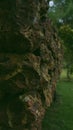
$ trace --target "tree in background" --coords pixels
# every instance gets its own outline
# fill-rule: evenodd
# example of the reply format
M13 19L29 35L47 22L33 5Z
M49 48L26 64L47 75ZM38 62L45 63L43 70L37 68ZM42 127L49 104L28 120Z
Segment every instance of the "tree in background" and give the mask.
M71 0L54 0L50 2L53 2L52 6L50 6L49 13L50 18L54 21L53 22L56 26L58 30L58 33L63 42L64 48L64 63L67 65L65 65L67 69L67 78L70 79L70 75L73 71L73 1Z
M64 43L64 60L66 64L67 72L67 78L70 79L70 73L71 75L73 71L72 67L73 69L73 29L69 26L71 25L65 25L65 24L61 26L59 30L60 37L63 39Z

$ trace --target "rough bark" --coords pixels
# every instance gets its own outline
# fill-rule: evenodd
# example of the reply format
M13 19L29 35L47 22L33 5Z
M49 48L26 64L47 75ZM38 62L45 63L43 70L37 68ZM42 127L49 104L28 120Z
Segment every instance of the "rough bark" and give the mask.
M47 16L48 4L45 0L0 0L0 129L3 130L41 130L41 122L45 113L46 108L50 106L51 102L52 102L55 89L58 76L60 72L62 55L61 54L62 48L55 29L52 25L50 21Z

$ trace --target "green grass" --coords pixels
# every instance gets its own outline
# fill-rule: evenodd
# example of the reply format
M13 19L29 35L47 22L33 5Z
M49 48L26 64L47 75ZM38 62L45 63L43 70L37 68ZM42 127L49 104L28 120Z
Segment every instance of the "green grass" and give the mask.
M42 123L42 130L73 130L73 81L69 82L63 81L61 79L57 85L57 91L56 89L57 93L57 98L55 102L53 103L52 104L50 108L49 107L45 115L44 119Z
M67 80L67 70L65 69L63 69L61 75L60 76L61 80ZM73 79L73 74L70 75L71 79L72 81Z
M67 77L66 74L66 72L67 74L66 69L63 69L60 77L62 78L60 79L65 79Z

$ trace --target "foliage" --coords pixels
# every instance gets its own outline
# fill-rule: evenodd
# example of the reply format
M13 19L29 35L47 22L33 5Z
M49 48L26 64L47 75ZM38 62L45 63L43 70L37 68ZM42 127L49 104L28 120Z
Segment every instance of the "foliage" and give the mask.
M54 4L53 6L49 8L49 14L50 18L54 21L54 23L60 24L58 23L66 23L64 24L70 23L68 24L72 25L73 17L73 1L71 0L53 0Z
M53 22L56 26L58 30L59 34L59 35L61 38L63 42L64 48L64 64L66 61L66 67L68 70L68 76L69 78L69 74L73 72L73 68L72 70L73 66L73 8L72 4L73 6L73 1L71 0L53 0L54 4L53 6L49 8L49 14L50 18L54 21Z
M64 61L66 62L67 74L68 79L70 79L70 74L72 74L73 72L73 28L69 25L64 24L64 25L61 26L59 30L60 37L63 39L64 43Z
M65 50L64 48L65 52L65 58L69 63L71 59L72 60L73 58L73 52L72 54L73 50L73 29L69 26L71 25L62 25L59 30L59 33L64 42ZM72 62L72 61L71 61L71 62Z

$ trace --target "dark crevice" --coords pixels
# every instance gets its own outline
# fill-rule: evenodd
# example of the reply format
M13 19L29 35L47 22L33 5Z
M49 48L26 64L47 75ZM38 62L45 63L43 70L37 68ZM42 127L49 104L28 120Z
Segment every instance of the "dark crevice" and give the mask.
M35 54L36 56L40 56L40 48L37 49L32 53Z

